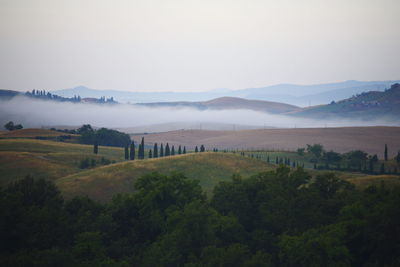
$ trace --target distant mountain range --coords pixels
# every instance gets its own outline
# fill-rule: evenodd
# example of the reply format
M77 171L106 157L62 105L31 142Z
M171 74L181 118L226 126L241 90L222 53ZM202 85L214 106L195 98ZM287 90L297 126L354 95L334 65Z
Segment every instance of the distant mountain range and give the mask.
M237 97L242 98L286 103L292 105L303 106L301 107L323 104L327 104L333 101L338 101L366 91L382 91L390 87L392 84L400 82L400 80L392 81L348 81L336 83L308 85L282 84L259 88L250 88L238 90L223 89L219 89L203 92L132 92L112 90L101 90L91 89L83 86L67 89L53 91L51 92L61 96L68 97L80 96L81 97L94 97L99 98L104 96L108 98L113 97L116 101L124 103L140 103L182 101L198 102L223 97Z

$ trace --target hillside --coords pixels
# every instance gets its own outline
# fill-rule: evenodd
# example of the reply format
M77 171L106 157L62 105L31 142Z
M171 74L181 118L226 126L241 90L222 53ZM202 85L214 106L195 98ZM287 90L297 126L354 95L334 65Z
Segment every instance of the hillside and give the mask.
M240 157L240 155L219 153L206 152L204 153L195 153L162 158L143 160L145 161L134 161L124 162L85 171L62 178L56 181L57 186L61 189L65 196L70 197L78 195L87 195L91 198L104 201L109 200L114 194L134 191L133 185L136 179L147 173L154 172L158 172L167 174L173 172L180 172L184 174L189 178L199 180L200 184L207 193L211 192L213 187L220 181L229 180L233 174L239 174L245 177L273 168L273 166L259 160Z
M301 111L293 113L293 115L305 117L321 118L334 117L359 118L366 119L387 119L392 118L399 122L400 114L400 85L399 83L391 85L390 89L383 91L385 92L373 91L365 92L349 98L336 102L332 102L331 104L307 108Z
M400 127L341 127L331 128L305 128L271 129L241 130L243 131L217 131L195 130L182 130L160 133L149 134L145 136L145 141L150 144L157 142L168 143L171 145L184 145L189 149L194 149L194 147L203 144L209 149L215 148L224 149L257 149L280 150L288 150L295 151L297 148L316 143L323 144L327 150L332 150L343 153L348 151L360 149L372 154L377 154L382 158L384 145L388 143L389 149L389 154L392 158L400 149Z
M391 86L390 85L400 81L357 81L351 80L342 82L322 84L305 85L289 84L281 84L255 88L246 88L237 90L225 89L218 89L200 92L133 92L113 90L101 90L91 89L84 86L54 91L52 92L65 97L72 97L77 94L83 97L99 97L104 96L109 97L113 96L118 102L142 103L178 101L183 102L187 101L198 102L223 97L236 97L248 99L255 99L269 101L286 103L298 106L307 106L311 103L313 105L322 104L326 104L334 100L336 101L341 99L350 97L355 94L373 90L381 91Z
M4 185L17 179L21 179L28 175L31 175L36 178L42 178L51 180L55 180L61 177L74 173L82 171L79 167L80 162L86 158L95 160L99 166L102 164L102 158L112 161L119 161L123 160L123 148L107 147L100 146L98 155L93 154L93 145L87 145L75 144L45 140L27 139L17 139L0 139L0 185Z
M300 111L301 109L299 107L287 104L275 102L258 100L251 100L235 97L220 97L212 100L200 102L165 102L149 103L145 103L139 104L149 107L170 107L179 108L186 107L198 109L203 110L209 109L214 110L225 110L244 109L271 113L276 114L280 114L290 112Z

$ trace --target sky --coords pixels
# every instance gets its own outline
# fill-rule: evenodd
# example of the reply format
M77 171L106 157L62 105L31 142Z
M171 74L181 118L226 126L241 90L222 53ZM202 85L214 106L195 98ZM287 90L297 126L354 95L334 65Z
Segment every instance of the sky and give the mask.
M33 89L57 90L82 85L92 88L134 91L202 91L220 88L238 89L265 86L282 83L313 84L353 80L400 80L399 62L400 32L398 25L400 6L399 0L221 0L64 0L0 0L0 88L26 91Z

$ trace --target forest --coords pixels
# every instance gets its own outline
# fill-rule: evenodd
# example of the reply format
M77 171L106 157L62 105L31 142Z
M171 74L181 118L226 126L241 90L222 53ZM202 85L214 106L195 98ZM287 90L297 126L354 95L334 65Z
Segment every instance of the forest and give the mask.
M186 178L183 174L175 173L167 176L157 173L148 174L136 180L134 193L115 195L110 202L100 203L83 196L65 200L54 184L50 181L28 177L1 188L0 201L1 230L0 247L0 265L5 266L226 266L400 266L400 234L400 188L387 188L383 182L380 186L370 186L363 190L356 189L352 184L338 178L332 173L319 174L314 178L302 168L291 169L282 165L275 170L263 172L246 179L236 175L229 181L220 182L214 189L212 196L207 197L197 181Z

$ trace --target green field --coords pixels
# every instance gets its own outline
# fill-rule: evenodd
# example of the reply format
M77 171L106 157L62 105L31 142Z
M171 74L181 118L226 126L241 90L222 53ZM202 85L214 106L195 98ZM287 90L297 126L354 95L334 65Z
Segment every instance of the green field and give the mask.
M98 155L93 154L93 146L44 140L28 139L0 139L0 185L4 185L28 175L38 178L42 178L55 181L63 193L68 198L79 195L87 195L97 200L106 201L112 198L113 194L134 191L134 183L136 179L150 172L159 172L165 174L173 172L180 172L192 179L198 180L207 194L211 193L217 182L229 180L235 173L244 177L248 177L262 171L270 170L275 167L275 158L286 157L296 161L300 166L304 162L307 169L314 176L328 171L312 170L312 164L307 162L307 158L292 152L285 152L249 151L245 152L245 156L241 156L240 152L232 153L213 152L195 153L152 159L124 161L124 148L100 146ZM358 186L363 188L370 184L380 184L382 180L389 185L400 183L400 175L370 175L354 172L333 171L341 178L350 181ZM79 168L80 162L85 159L96 161L96 166L83 169ZM103 166L101 162L103 158L116 163ZM266 163L269 155L271 164ZM395 164L393 161L387 164Z
M134 189L133 185L136 179L148 173L157 172L168 174L172 172L180 172L184 174L189 178L198 180L205 191L209 194L218 182L230 179L233 174L238 174L244 177L247 177L262 171L270 170L274 167L260 160L243 158L237 155L218 153L206 152L204 153L189 154L138 161L132 161L114 164L85 171L62 178L56 181L57 186L64 192L67 197L86 194L94 199L101 200L109 200L115 193L132 192Z

